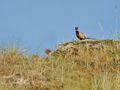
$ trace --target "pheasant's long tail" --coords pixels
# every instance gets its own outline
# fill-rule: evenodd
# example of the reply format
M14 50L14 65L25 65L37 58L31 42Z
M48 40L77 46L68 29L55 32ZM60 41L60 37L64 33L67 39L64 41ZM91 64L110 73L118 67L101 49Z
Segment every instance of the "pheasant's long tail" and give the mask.
M97 39L88 37L85 39L91 39L95 40Z

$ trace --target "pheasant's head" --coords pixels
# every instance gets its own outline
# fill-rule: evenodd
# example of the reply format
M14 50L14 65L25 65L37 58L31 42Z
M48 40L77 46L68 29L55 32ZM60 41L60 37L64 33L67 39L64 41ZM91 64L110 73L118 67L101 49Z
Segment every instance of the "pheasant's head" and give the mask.
M75 27L75 30L76 34L79 34L78 27Z
M78 29L78 27L75 27L75 31L79 30Z

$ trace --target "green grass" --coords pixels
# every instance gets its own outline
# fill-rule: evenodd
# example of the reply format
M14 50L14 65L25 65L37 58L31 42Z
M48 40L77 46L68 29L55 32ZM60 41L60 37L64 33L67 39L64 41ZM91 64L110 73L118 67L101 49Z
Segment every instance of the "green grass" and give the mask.
M64 43L58 46L58 48L54 51L50 52L47 57L41 57L38 55L34 54L30 56L29 56L18 49L16 48L1 48L0 51L0 90L120 90L120 41L106 40L102 40L100 41L73 41Z

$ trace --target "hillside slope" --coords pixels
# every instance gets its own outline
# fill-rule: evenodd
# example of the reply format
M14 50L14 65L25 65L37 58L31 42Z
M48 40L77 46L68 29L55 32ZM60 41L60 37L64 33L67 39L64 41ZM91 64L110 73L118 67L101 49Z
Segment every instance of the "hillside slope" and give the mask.
M48 56L43 58L38 55L34 54L31 56L29 56L23 53L19 49L13 48L1 48L0 51L0 90L120 90L120 41L106 40L101 40L97 41L72 41L63 43L59 45L58 46L54 51L47 50Z
M84 64L83 63L88 65L91 66L95 67L95 65L100 66L97 68L103 68L103 71L104 69L105 71L104 66L106 67L108 64L109 70L112 65L112 69L116 67L116 68L120 70L120 45L120 41L106 40L92 40L94 41L88 40L90 41L72 41L68 42L58 45L57 49L51 53L51 56L53 56L57 58L63 58L64 60L68 60L75 61L80 64Z

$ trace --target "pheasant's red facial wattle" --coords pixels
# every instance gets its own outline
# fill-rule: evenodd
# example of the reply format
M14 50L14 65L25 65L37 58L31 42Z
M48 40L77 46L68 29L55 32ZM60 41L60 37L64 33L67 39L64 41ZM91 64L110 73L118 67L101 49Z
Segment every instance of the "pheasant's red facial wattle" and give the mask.
M79 34L79 31L78 30L74 31L77 33L75 34Z

